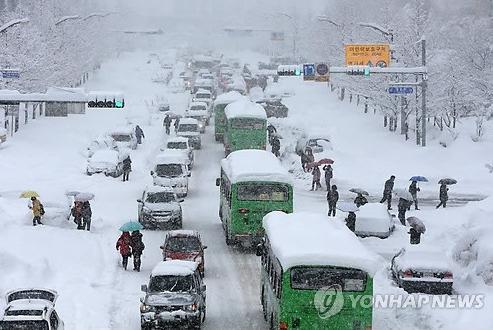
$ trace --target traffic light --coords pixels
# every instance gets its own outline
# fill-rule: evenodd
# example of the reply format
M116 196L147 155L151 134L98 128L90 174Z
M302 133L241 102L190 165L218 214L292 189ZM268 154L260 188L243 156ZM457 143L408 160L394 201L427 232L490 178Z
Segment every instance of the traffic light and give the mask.
M90 108L123 108L124 106L124 100L114 100L116 99L110 100L105 99L103 100L98 100L97 98L94 100L92 100L87 103L89 109Z
M348 66L346 69L346 74L351 75L362 75L367 77L370 76L370 67L368 66Z
M300 66L298 65L279 65L277 71L278 76L301 76L302 72L302 70Z

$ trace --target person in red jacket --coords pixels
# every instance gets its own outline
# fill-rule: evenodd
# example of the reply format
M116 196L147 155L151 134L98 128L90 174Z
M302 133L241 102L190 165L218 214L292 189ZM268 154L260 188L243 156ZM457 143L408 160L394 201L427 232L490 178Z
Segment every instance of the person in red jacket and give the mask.
M131 247L131 237L129 233L130 232L123 232L119 238L116 244L116 250L119 251L123 259L122 258L122 263L123 267L125 270L127 269L128 259L132 254Z

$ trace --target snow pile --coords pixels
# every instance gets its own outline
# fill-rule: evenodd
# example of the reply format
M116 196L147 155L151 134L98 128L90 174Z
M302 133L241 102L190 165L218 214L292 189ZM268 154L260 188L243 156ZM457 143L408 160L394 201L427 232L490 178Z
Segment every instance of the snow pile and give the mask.
M289 214L277 211L266 214L263 220L263 226L268 237L272 249L284 270L297 266L312 266L316 265L325 266L349 267L363 270L373 276L381 265L377 256L364 247L354 235L344 224L336 221L330 221L323 215L316 213L301 212Z
M218 96L215 101L214 103L215 107L217 105L224 104L228 104L244 98L245 97L238 92L236 91L231 91L226 93L225 93Z
M368 236L375 236L384 238L389 236L392 230L393 226L393 221L391 216L387 210L387 206L383 204L377 203L369 203L361 206L357 215L355 227L355 232L357 235Z

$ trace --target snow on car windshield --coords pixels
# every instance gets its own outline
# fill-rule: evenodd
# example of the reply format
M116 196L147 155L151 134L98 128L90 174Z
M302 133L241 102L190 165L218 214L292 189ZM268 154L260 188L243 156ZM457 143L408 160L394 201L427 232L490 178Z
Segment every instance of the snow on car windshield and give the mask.
M180 252L199 251L201 247L201 243L197 237L173 237L169 239L167 244L166 249L167 250L175 252Z
M187 149L188 147L186 142L168 142L167 147L170 149Z
M169 192L159 192L155 193L148 193L145 202L152 203L167 203L171 202L175 200L174 195L173 193Z
M150 281L149 288L150 292L189 292L193 287L193 280L191 275L183 276L165 275L167 276L156 276L152 277Z
M183 174L182 165L178 164L161 164L156 166L156 174L161 177L173 177L180 176Z

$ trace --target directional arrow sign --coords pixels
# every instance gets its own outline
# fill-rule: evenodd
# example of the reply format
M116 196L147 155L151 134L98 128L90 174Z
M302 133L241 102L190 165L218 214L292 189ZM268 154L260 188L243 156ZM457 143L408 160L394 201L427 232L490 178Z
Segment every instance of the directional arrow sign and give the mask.
M393 87L389 87L388 89L388 93L391 94L411 94L414 92L414 88L409 86L395 86Z

